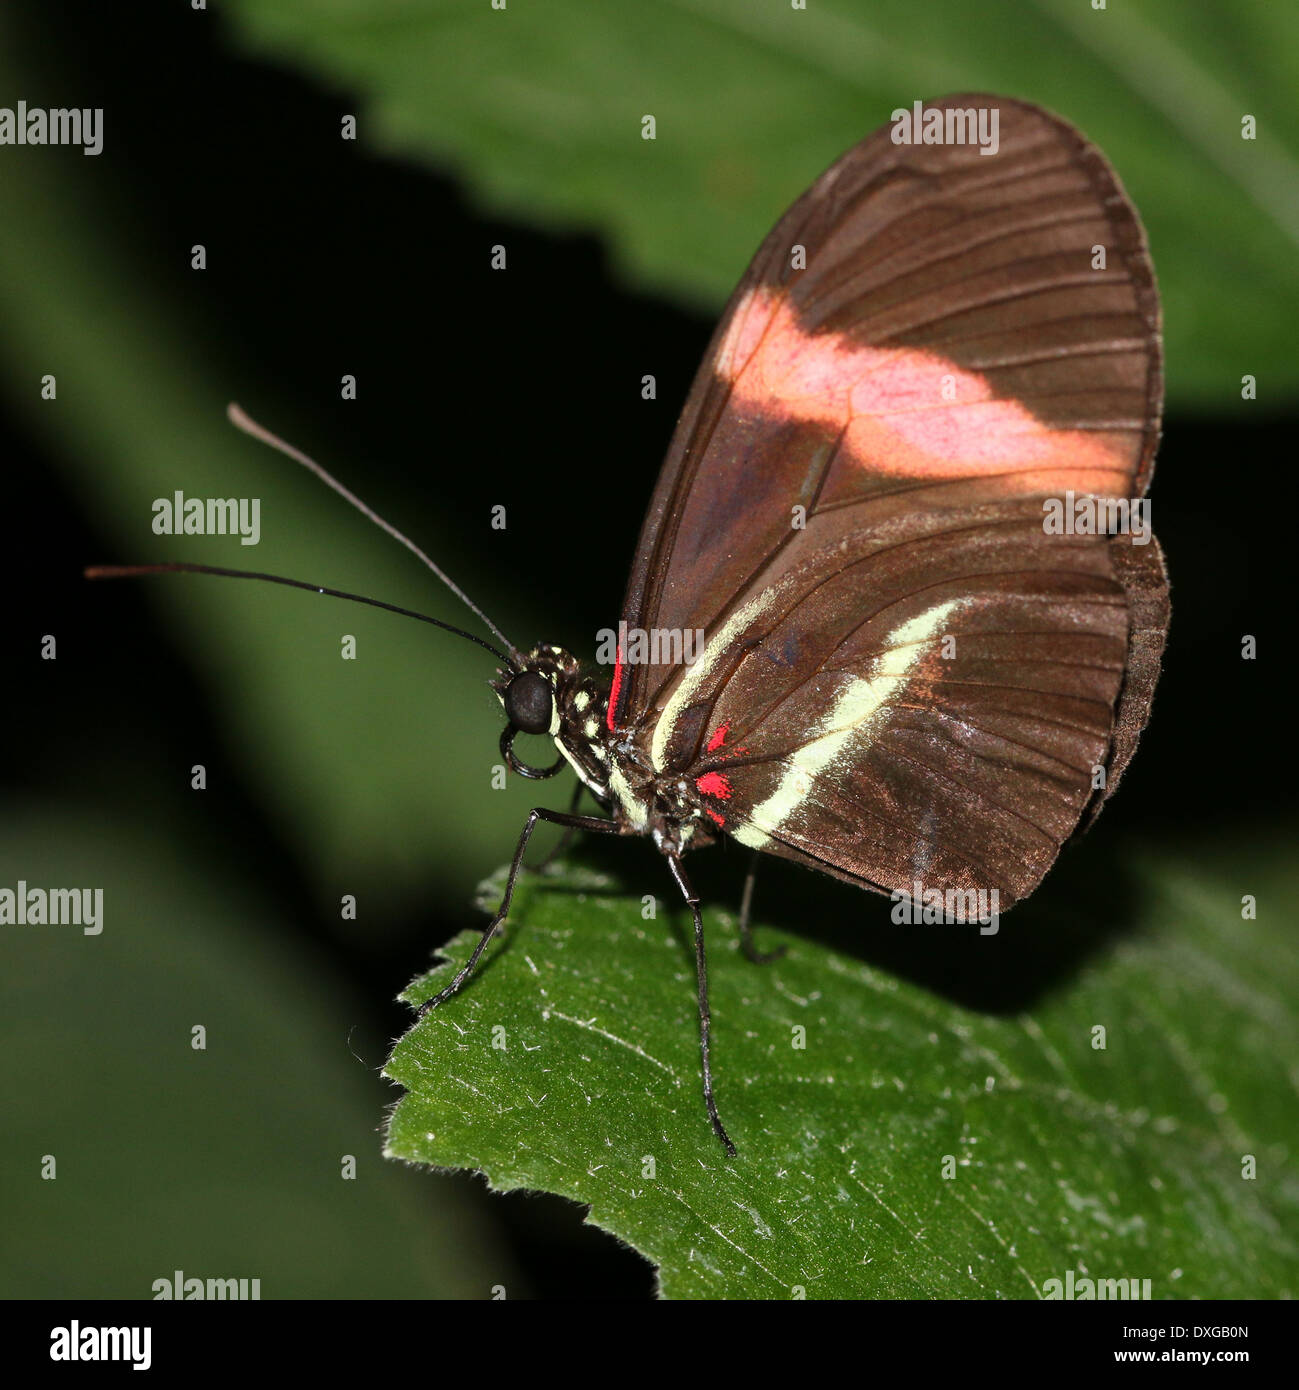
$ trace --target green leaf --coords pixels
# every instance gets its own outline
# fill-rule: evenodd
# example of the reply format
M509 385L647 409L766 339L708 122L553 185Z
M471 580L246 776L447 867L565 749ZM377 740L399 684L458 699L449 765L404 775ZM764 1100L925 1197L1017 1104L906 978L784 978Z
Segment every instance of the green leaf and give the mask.
M1243 8L1226 0L1133 0L1098 11L1074 0L927 1L921 16L912 0L820 0L798 11L785 0L651 0L594 10L582 0L430 5L424 0L233 1L243 40L253 51L312 70L344 91L339 110L358 114L361 143L454 169L486 205L534 221L598 231L629 279L697 303L718 306L777 217L832 159L916 98L969 90L1003 92L1043 103L1072 120L1108 153L1145 219L1165 299L1170 397L1215 412L1239 407L1241 373L1257 373L1271 401L1299 389L1299 360L1289 349L1289 307L1299 295L1299 116L1299 10L1281 4ZM656 140L640 138L645 114L656 119ZM1246 114L1257 120L1257 139L1241 139Z
M1243 889L1164 863L1135 884L1141 927L1124 931L1027 1012L965 1008L917 984L804 938L759 931L760 943L787 942L788 956L761 968L739 955L730 914L707 912L716 1081L720 1107L740 1153L728 1161L709 1127L701 1101L693 974L682 915L643 921L640 900L619 895L609 878L571 869L521 879L509 923L488 949L478 976L398 1042L386 1072L408 1090L392 1116L388 1151L403 1159L482 1171L494 1187L548 1190L590 1205L590 1220L635 1247L656 1265L668 1297L1040 1297L1053 1277L1150 1278L1154 1298L1278 1296L1297 1290L1299 1191L1292 1145L1299 978L1277 905L1292 901L1298 876L1279 851L1269 857L1234 856ZM950 926L890 927L888 902L870 899L859 928L865 939L918 942L921 954L952 955L954 934L966 932L965 957L992 981L1022 968L1037 944L1097 930L1092 908L1056 894L1017 909L993 937ZM404 998L418 1003L446 984L452 964L415 981ZM1241 892L1257 894L1260 920L1242 920ZM467 932L447 947L458 966L476 939ZM833 885L843 916L862 905ZM486 904L499 901L501 876L483 886ZM1257 1178L1242 1177L1245 1155L1255 1156Z

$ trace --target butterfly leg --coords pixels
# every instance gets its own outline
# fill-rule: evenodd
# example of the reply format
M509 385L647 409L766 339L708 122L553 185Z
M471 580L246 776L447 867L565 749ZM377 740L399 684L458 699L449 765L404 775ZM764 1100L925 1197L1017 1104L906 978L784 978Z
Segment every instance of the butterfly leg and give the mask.
M542 820L571 829L608 833L618 833L620 828L615 820L552 811L546 808L534 808L530 813L517 844L500 907L484 931L469 959L448 986L420 1006L417 1014L421 1017L457 992L472 972L491 938L507 917L515 884L531 834L538 822Z
M710 1049L711 1024L708 997L706 960L700 900L685 875L679 858L672 854L667 855L669 867L693 915L697 977L697 988L704 1097L706 1106L714 1131L723 1144L729 1156L735 1157L737 1151L721 1121L715 1100L711 1072Z
M554 847L537 863L532 868L532 872L542 872L564 852L572 841L577 828L571 825L566 827ZM584 789L584 785L579 778L575 783L568 811L569 816L575 815Z
M758 951L753 941L750 920L753 891L759 859L759 851L753 851L742 895L739 919L739 929L741 948L747 959L754 964L768 964L782 957L788 949L784 944L767 953Z

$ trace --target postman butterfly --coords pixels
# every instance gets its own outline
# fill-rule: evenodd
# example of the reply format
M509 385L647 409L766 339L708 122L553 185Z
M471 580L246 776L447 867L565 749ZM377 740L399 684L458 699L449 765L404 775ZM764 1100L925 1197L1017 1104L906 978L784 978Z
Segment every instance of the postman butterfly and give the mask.
M1119 783L1148 717L1167 628L1169 586L1157 541L1100 527L1053 530L1043 523L1050 499L1142 499L1150 480L1162 408L1161 311L1139 217L1102 154L1068 123L1025 101L964 94L918 107L915 140L900 140L897 121L847 151L793 204L765 240L728 303L685 404L639 535L618 632L701 632L692 662L651 646L640 660L620 642L610 676L586 672L571 653L548 644L517 648L426 555L313 462L231 408L234 423L298 460L420 557L492 631L501 648L461 628L375 600L281 577L186 564L95 568L90 577L184 570L265 579L406 613L479 643L500 662L491 684L505 711L501 757L522 778L577 774L571 810L533 809L518 840L501 903L469 959L420 1015L454 996L507 916L531 833L544 820L573 831L650 836L693 916L704 1100L716 1136L734 1154L714 1096L703 919L685 856L724 837L877 892L896 894L919 882L942 889L995 890L1005 908L1034 891L1071 833L1092 820ZM513 751L517 734L549 736L558 751L553 765L531 766ZM997 115L995 146L951 137L973 112ZM740 918L741 945L757 960L749 931L750 873ZM585 792L600 814L578 813Z

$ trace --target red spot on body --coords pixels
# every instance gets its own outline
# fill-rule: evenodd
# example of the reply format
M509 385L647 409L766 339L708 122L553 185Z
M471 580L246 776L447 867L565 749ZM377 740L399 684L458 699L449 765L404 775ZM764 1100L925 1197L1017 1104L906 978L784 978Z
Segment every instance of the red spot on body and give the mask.
M956 478L1032 470L1046 475L1036 485L1064 488L1075 484L1080 470L1116 474L1114 487L1089 489L1121 497L1132 468L1129 448L1096 432L1049 427L1017 400L996 398L985 377L925 349L871 347L834 332L810 333L801 326L790 302L758 287L737 310L718 358L718 372L733 385L733 404L777 419L814 421L844 432L843 448L858 466L890 476Z
M618 648L612 685L608 705L606 720L608 729L612 732L615 728L615 714L619 699L623 676L623 653L621 643Z
M725 817L710 808L705 808L707 815L720 827L725 827Z
M723 799L732 798L733 790L726 775L715 771L704 774L696 779L696 786L701 793Z

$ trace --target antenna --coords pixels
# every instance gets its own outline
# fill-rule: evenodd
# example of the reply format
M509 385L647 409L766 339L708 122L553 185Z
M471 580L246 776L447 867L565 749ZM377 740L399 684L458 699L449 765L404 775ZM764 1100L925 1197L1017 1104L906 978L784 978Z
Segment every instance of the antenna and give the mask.
M316 462L251 419L238 404L231 402L227 408L227 417L240 430L275 449L304 467L348 502L363 515L408 549L453 592L486 626L505 646L511 654L510 667L517 667L519 658L518 649L485 614L422 549L371 509ZM246 576L241 572L208 570L236 577L257 577L305 588L319 587L266 575ZM393 607L348 594L334 595L389 608ZM205 572L196 567L174 566L192 572ZM320 588L321 593L334 593ZM404 613L408 610L392 609ZM436 623L444 628L448 624ZM150 567L142 567L147 573Z
M509 669L517 671L517 662L476 635L433 617L392 604L363 596L273 574L238 570L199 564L171 562L128 566L107 565L87 567L82 574L88 581L164 573L194 573L275 583L363 604L417 619L470 640L495 656Z

